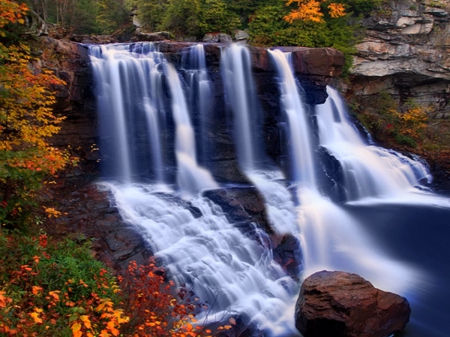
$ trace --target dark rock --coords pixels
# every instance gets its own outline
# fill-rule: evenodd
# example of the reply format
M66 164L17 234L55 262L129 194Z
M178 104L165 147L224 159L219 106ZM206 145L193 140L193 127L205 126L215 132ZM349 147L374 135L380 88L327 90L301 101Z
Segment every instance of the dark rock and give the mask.
M273 230L268 221L263 198L254 187L247 187L237 188L232 188L204 191L204 195L221 207L225 215L230 222L240 225L244 224L256 223L260 227L264 229L267 233L272 234Z
M291 234L288 234L280 237L273 235L271 237L273 248L273 257L274 261L278 263L291 278L298 281L298 276L301 270L302 265L301 260L302 256L301 251L300 240Z
M358 275L339 271L320 271L306 278L302 285L296 306L295 319L297 329L306 337L386 337L403 330L409 320L411 311L408 301L401 296L374 288L372 284Z

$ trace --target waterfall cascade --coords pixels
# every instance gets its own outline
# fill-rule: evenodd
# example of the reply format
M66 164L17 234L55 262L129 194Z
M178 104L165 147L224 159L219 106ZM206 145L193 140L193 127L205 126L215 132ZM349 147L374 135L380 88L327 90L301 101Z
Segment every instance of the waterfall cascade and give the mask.
M149 43L90 47L91 58L96 79L102 142L109 187L124 220L140 228L155 252L165 263L177 281L192 285L195 293L204 300L215 300L211 315L216 318L232 314L243 314L267 336L297 336L293 321L293 308L298 286L273 259L271 237L255 225L243 230L228 221L220 206L200 194L205 190L219 187L209 171L198 163L196 149L200 149L200 163L210 155L212 150L202 136L209 131L205 119L214 118L210 103L214 85L208 76L202 45L197 45L187 50L179 72ZM269 52L278 72L279 104L289 130L288 150L290 161L290 180L273 164L265 158L261 133L261 115L252 77L249 53L244 45L231 45L222 50L221 71L226 99L233 116L235 146L240 167L264 198L270 222L276 232L296 236L301 243L304 272L300 277L321 269L339 269L358 273L383 289L403 293L409 291L421 277L419 270L389 258L345 208L332 202L318 186L316 171L320 165L311 139L312 117L317 119L320 146L339 162L344 173L342 185L349 201L365 198L397 197L411 190L430 174L420 162L364 142L348 118L336 92L330 88L327 103L317 107L314 116L309 115L311 109L304 104L287 54L275 49ZM187 204L196 209L202 216L194 216ZM176 168L176 174L171 174L171 164ZM168 135L171 123L174 135ZM180 202L180 195L188 202Z

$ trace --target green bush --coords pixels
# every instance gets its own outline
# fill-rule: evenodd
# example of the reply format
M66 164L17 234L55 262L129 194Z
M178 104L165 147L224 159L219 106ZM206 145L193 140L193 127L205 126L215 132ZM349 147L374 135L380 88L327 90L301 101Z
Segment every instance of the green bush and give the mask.
M0 231L0 336L26 335L47 336L78 336L82 333L94 335L118 332L118 327L127 320L120 309L115 309L120 300L115 279L106 271L101 263L92 257L89 240L82 244L69 240L57 243L50 241L46 235L24 236L19 233Z

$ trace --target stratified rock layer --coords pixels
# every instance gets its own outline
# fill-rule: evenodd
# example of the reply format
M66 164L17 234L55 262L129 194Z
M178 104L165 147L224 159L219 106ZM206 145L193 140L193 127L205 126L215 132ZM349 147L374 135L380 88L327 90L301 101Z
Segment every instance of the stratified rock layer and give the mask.
M310 276L303 282L296 306L296 328L306 337L386 337L403 330L409 320L411 310L407 300L401 296L374 288L372 284L358 275L339 271L321 271Z
M439 1L423 0L418 1L407 0L386 3L384 8L364 19L363 24L367 29L364 39L357 46L350 78L349 94L358 97L361 104L370 106L369 100L371 96L383 91L387 92L401 104L408 99L412 99L421 106L431 106L440 117L448 117L450 113L450 106L447 101L450 90L450 0Z

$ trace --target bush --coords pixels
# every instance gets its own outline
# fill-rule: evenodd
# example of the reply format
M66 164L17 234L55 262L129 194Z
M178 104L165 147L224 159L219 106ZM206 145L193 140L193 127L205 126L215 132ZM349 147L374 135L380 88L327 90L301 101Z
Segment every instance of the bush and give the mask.
M0 231L0 336L71 336L118 335L120 325L128 321L121 309L117 309L120 301L119 290L114 278L103 267L101 263L92 257L89 242L80 245L70 240L58 243L51 242L45 234L31 237Z

